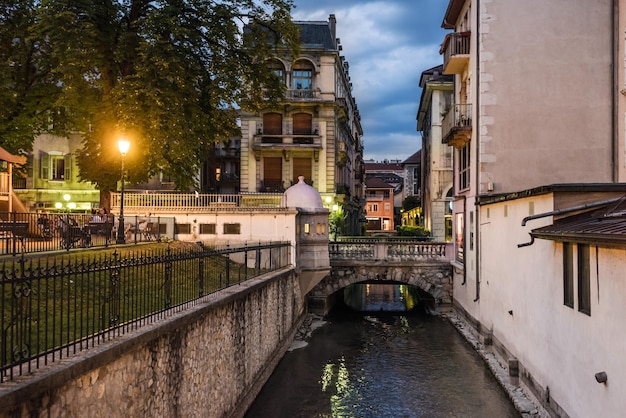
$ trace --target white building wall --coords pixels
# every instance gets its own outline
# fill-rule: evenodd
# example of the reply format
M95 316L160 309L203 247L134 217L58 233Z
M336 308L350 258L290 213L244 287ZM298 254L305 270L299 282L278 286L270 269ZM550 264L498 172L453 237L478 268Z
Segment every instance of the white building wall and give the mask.
M474 309L483 329L492 331L494 340L504 345L511 355L518 358L522 367L544 391L548 388L552 401L573 418L622 416L626 406L623 390L626 384L626 329L622 326L626 321L626 306L623 301L626 290L624 275L626 268L626 249L590 248L591 280L591 316L578 312L576 301L574 309L563 305L563 265L562 244L547 240L536 240L532 245L518 248L517 244L530 242L529 230L553 223L552 216L530 221L523 228L520 223L525 216L552 211L552 195L547 195L482 206L481 251L480 297ZM607 385L597 383L593 375L604 370L610 378ZM577 287L575 278L573 299L577 300Z

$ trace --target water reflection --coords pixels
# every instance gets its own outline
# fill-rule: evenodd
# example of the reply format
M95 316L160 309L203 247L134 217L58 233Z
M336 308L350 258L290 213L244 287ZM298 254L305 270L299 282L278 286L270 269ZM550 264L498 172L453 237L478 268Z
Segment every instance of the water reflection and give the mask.
M428 316L416 310L402 314L371 313L362 314L346 308L335 310L328 318L328 324L315 331L307 347L287 353L247 413L247 418L262 417L310 418L343 417L373 418L388 417L421 417L425 418L452 417L495 417L502 418L519 416L481 359L451 325L444 318Z
M419 295L416 288L408 285L390 284L377 284L354 284L349 286L344 289L344 300L345 304L356 311L367 312L403 312L410 311L418 305L419 299Z

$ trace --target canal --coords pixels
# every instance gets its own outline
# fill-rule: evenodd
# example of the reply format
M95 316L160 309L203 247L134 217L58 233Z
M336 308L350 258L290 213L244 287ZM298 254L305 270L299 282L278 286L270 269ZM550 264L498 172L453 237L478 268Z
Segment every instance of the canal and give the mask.
M484 418L491 417L503 418L520 416L481 358L449 322L440 316L427 315L420 307L418 296L410 287L393 285L359 285L346 291L346 304L339 306L325 318L325 323L312 333L306 346L288 351L246 414L246 418L269 417L301 418L352 417L358 418L403 417L437 418L442 417Z

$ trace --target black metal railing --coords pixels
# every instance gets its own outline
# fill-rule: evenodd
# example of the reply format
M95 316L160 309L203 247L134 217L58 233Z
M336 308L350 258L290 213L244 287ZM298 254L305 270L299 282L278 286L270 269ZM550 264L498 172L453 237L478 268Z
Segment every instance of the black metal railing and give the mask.
M69 213L40 213L0 212L0 255L11 255L62 250L69 250L73 248L106 247L116 242L117 226L120 218L110 215L93 215ZM125 242L134 243L157 240L165 234L166 226L174 222L172 217L140 216L125 216L124 221Z
M23 257L3 264L0 274L0 362L0 382L8 381L66 357L91 348L189 307L202 300L205 296L246 280L290 266L290 242L281 242L244 246L235 248L174 250L169 247L158 252L146 252L124 259L116 252L96 258L56 258L52 261L35 258L28 260Z

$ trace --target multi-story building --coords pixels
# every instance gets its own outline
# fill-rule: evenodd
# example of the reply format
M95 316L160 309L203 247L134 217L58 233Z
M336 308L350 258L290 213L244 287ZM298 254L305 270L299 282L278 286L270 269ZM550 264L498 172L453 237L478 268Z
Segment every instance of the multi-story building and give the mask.
M605 231L593 240L581 233L569 233L559 224L573 222L572 216L609 203L626 192L623 182L626 177L624 119L624 8L615 0L575 0L531 1L505 0L494 2L475 0L450 0L443 21L443 28L453 30L442 39L443 73L454 75L454 100L442 121L442 142L453 148L454 160L453 226L455 238L454 285L455 306L502 358L519 368L520 382L534 392L553 415L574 417L621 416L625 407L622 387L626 384L626 359L622 349L626 334L622 325L626 320L626 283L610 272L626 255L622 243L612 251L606 237L619 232L615 223L605 222Z
M395 218L394 224L401 224L401 210L403 201L405 197L404 182L404 169L400 161L401 160L388 160L386 159L382 161L368 160L365 161L365 174L368 179L375 178L394 187L393 188L393 192L394 220Z
M270 63L276 75L282 78L288 87L284 102L279 108L265 109L259 113L241 112L241 167L240 186L242 192L282 192L288 187L296 183L300 175L320 193L325 203L329 208L339 204L347 216L346 232L351 235L360 233L365 193L361 138L362 130L359 113L352 92L348 63L340 53L342 48L336 34L336 20L334 15L330 15L328 22L300 21L295 22L300 28L301 51L299 57L275 56Z
M394 186L391 185L375 177L367 177L366 182L367 189L366 194L367 198L366 209L366 215L367 223L366 228L368 232L386 231L393 232L394 230Z
M417 117L417 129L422 135L421 164L421 192L422 212L424 227L431 231L431 236L434 241L452 241L452 205L453 187L452 148L442 143L442 116L452 105L454 76L443 74L443 64L422 72L419 85L422 90Z
M81 181L76 160L76 152L82 145L82 136L78 134L70 134L67 138L50 134L41 134L34 139L33 150L28 156L26 176L14 178L15 194L23 202L25 211L53 211L60 210L67 211L88 212L93 208L99 207L100 193L92 183Z

